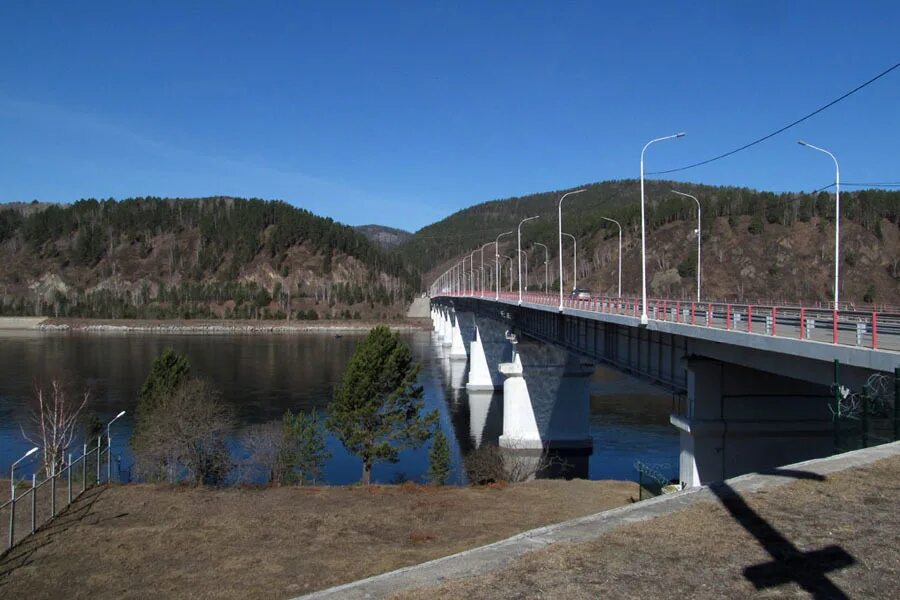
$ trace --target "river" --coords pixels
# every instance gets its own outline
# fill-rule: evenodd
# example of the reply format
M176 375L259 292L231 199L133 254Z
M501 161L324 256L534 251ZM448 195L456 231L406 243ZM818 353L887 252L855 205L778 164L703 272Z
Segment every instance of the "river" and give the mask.
M114 454L123 453L123 465L131 464L127 441L131 433L138 391L155 356L168 346L189 356L193 374L211 381L234 409L238 424L235 440L244 426L279 418L287 409L325 412L335 387L362 334L220 335L161 335L68 333L2 332L0 339L0 466L4 471L29 448L20 430L28 427L29 408L35 385L59 378L75 389L89 390L91 398L87 411L95 413L105 423L123 409L127 414L112 426ZM576 475L593 479L636 479L635 459L659 467L668 477L677 475L678 435L668 421L671 398L613 371L597 369L591 404L591 432L594 442L592 454L580 462ZM465 373L461 370L451 372L430 332L401 333L422 366L420 384L424 387L426 408L440 411L440 424L451 443L454 470L452 481L461 481L461 457L480 443L496 442L502 428L502 394L470 398L464 389L456 389ZM427 471L427 449L402 451L398 464L377 463L372 474L375 481L421 480ZM328 483L343 484L358 481L362 462L346 452L337 440L329 436L328 445L332 455L324 471ZM26 462L17 467L16 476L29 475L35 464Z

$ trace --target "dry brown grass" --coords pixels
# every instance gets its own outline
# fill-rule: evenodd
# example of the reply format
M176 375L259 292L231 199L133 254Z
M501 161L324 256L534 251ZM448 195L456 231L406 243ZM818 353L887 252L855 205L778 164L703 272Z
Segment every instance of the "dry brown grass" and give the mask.
M0 561L0 597L39 598L285 598L424 561L508 537L520 531L626 504L635 492L635 483L575 481L537 481L524 484L477 488L440 488L407 484L399 486L233 489L129 485L89 491L69 512Z
M767 597L810 597L795 582L758 591L743 573L746 567L771 563L774 559L757 537L743 525L719 501L699 503L687 509L649 522L626 525L586 543L559 545L528 554L503 571L430 589L397 595L404 600L465 598L472 599L564 598L568 599L681 597L686 598L744 598L757 594ZM779 556L786 572L796 575L822 563L790 555L778 541L779 534L804 554L837 545L856 561L851 566L830 571L826 577L850 598L900 598L900 511L896 510L900 489L900 457L830 476L824 481L802 480L781 488L741 495L752 511L778 532L774 535L760 527L752 528L765 539L765 545ZM823 590L819 598L840 597Z

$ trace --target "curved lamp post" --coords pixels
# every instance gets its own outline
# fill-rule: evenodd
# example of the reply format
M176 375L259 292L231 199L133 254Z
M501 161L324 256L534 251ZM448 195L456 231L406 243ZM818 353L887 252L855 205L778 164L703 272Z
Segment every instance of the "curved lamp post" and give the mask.
M498 235L495 241L495 268L496 274L495 300L499 300L500 275L499 264L499 239L504 236L513 234L512 230Z
M474 262L474 254L479 250L473 250L469 257L470 263L471 292L470 296L475 296L475 283L476 277L475 279Z
M622 280L622 225L616 220L604 217L601 217L601 219L614 223L618 226L618 282L617 293L619 298L621 298Z
M518 277L518 304L522 305L522 273L521 252L522 254L521 245L521 227L524 222L540 218L538 216L532 216L524 219L520 222L517 228L518 235L517 240Z
M501 253L500 258L509 261L509 274L508 291L512 293L513 269L513 260L511 256L503 255Z
M835 156L829 151L801 140L797 142L801 145L826 154L831 157L834 162L836 171L835 180L836 209L835 220L835 251L834 274L834 289L833 298L835 312L839 309L839 258L840 254L839 250L840 236L840 177L839 164Z
M489 242L483 245L482 245L480 250L481 254L481 271L480 275L481 291L480 297L484 299L484 287L485 277L484 256L483 252L485 247L495 242Z
M675 194L693 199L697 206L697 264L696 268L697 272L696 276L697 280L697 301L699 304L701 297L701 206L699 201L695 196L674 190L670 190Z
M573 292L577 287L577 240L574 235L564 232L563 231L562 235L572 239L573 243Z
M561 209L563 201L567 196L584 192L586 189L578 189L580 190L571 191L564 194L559 198L558 205L558 226L559 258L559 273L560 277L559 294L559 311L563 311L563 280L562 236L562 216Z
M525 285L524 289L527 293L528 287L528 256L526 250L517 250L520 255L520 264L521 262L521 257L524 256L525 274L525 280L524 278ZM520 283L520 294L521 292L521 281Z
M126 414L126 411L122 410L107 424L107 482L111 482L111 459L112 455L111 450L111 437L110 428L113 423L120 418Z
M642 275L642 313L640 319L641 325L646 325L649 321L647 311L646 272L646 254L645 209L644 174L644 154L648 147L654 143L661 141L683 137L686 133L680 132L671 135L653 139L644 145L641 152L640 163L640 181L641 203L641 253Z
M15 488L14 471L16 466L21 462L33 454L38 451L38 447L34 447L20 458L13 463L11 467L10 474L11 493L13 501L15 498Z
M545 283L544 292L546 293L548 290L548 285L549 255L549 251L547 246L543 244L538 242L534 242L534 245L543 247L545 251L545 259L544 263L545 269Z

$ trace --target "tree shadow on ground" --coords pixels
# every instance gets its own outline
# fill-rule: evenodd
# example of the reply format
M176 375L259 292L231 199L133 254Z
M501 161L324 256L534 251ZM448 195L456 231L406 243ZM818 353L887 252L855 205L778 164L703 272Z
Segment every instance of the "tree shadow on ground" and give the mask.
M0 589L2 589L5 580L14 571L32 563L35 553L40 549L53 543L55 537L82 522L90 515L94 505L103 493L107 490L108 486L104 485L90 488L84 492L69 506L61 512L53 519L44 525L36 529L36 533L25 538L4 554L0 555Z
M815 599L845 599L850 597L826 577L828 573L851 566L856 563L856 559L839 546L833 545L818 550L806 552L799 549L760 515L753 510L734 488L723 482L710 484L709 488L717 497L729 513L746 531L750 533L771 557L772 561L750 566L744 569L743 574L759 591L794 582ZM764 473L768 475L818 481L826 481L826 476L799 470L775 469Z

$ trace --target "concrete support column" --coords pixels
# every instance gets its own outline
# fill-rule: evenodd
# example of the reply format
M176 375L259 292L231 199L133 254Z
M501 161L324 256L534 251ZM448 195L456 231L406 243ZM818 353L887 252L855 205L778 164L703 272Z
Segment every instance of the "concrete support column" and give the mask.
M452 316L449 310L447 310L444 316L442 328L442 345L446 347L452 346L453 333Z
M460 324L460 320L459 315L454 315L455 317L451 332L451 342L450 357L452 361L464 361L468 358L465 345L463 339Z
M685 486L697 486L751 472L761 471L804 460L826 456L833 452L831 416L828 406L830 395L828 387L701 357L692 357L688 362L688 393L686 411L670 416L670 422L680 430L680 479Z
M476 325L474 339L470 345L469 377L466 386L469 391L485 390L489 390L493 391L495 387L491 376L489 367L478 327Z
M500 371L506 378L503 388L503 432L499 440L499 445L506 448L527 450L544 448L542 442L533 411L527 383L523 377L523 366L518 354L514 352L513 361L508 363L501 363L499 367Z
M513 363L500 364L500 370L507 378L504 384L504 430L500 446L534 448L538 447L536 437L541 447L555 449L588 450L593 447L590 432L590 402L589 387L593 366L585 363L577 357L553 346L527 339L517 344Z

